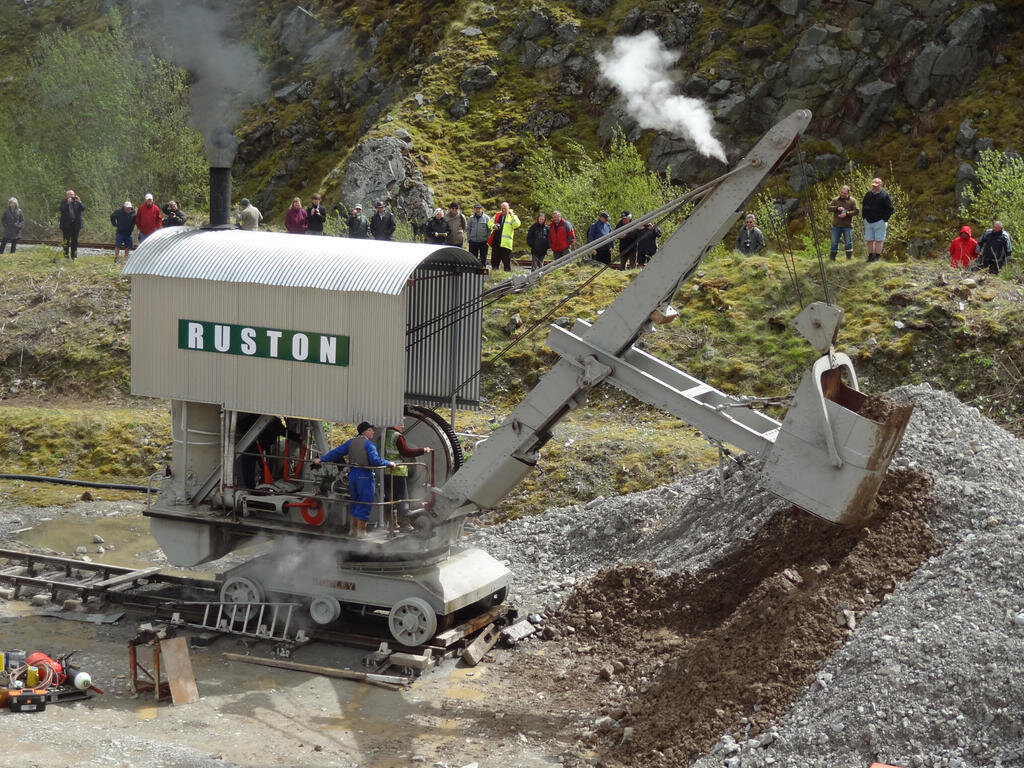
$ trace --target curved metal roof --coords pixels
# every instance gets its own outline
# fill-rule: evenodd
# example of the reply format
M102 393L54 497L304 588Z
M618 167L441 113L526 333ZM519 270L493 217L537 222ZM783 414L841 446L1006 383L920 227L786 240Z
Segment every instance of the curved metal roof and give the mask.
M366 292L395 295L402 292L414 270L420 267L474 272L480 269L478 260L462 248L334 237L246 231L233 229L200 229L185 227L173 227L159 230L148 238L132 253L123 270L123 275L144 275L290 287L311 288L345 292Z

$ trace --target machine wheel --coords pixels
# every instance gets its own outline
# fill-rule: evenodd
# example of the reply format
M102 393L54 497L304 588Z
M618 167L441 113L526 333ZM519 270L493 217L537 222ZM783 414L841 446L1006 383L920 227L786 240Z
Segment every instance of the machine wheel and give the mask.
M395 640L406 646L418 646L430 639L437 632L437 617L430 605L423 598L411 597L399 601L392 608L389 614L388 621L390 631Z
M430 446L435 452L437 460L434 466L435 473L434 480L435 487L441 487L464 463L464 456L459 438L450 424L441 415L430 409L418 406L406 406L404 414L405 435L411 444L420 447Z
M246 577L236 576L227 579L222 586L220 593L221 601L227 603L264 603L264 591L259 583Z
M311 601L310 608L310 614L314 622L320 625L327 625L332 623L340 617L341 611L341 606L338 600L329 596L320 596L315 598Z

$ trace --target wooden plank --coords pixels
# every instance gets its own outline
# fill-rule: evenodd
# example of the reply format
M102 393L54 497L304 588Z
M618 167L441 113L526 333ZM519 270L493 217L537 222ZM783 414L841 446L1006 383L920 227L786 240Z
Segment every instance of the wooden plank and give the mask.
M503 617L508 613L508 605L498 605L464 623L439 634L434 638L434 642L447 646L452 644L470 635Z
M176 637L160 641L160 647L162 662L170 688L173 705L180 705L194 702L200 698L195 680L186 637Z
M148 577L157 573L161 570L161 566L156 566L148 568L137 570L111 577L101 581L93 582L90 586L97 588L108 588L135 581L136 579L140 579Z
M224 657L230 660L310 673L329 677L361 681L396 688L408 685L412 682L409 677L360 672L352 670L326 667L304 664L295 662L229 653L222 653Z
M465 650L462 655L463 660L470 666L476 666L479 662L486 654L497 642L501 635L500 631L496 627L493 623L486 627L483 631Z

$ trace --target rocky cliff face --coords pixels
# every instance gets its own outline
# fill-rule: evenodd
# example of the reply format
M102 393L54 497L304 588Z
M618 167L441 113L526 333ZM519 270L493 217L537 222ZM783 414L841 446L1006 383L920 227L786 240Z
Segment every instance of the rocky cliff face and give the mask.
M785 177L793 194L830 175L850 156L870 154L864 146L882 134L918 132L922 119L965 93L985 67L1006 67L1009 30L1021 11L991 3L963 3L952 0L890 0L838 3L815 0L740 1L718 5L662 1L610 6L591 0L579 0L561 5L538 2L531 6L395 4L361 16L344 4L321 3L312 16L293 5L269 20L268 32L281 55L272 63L277 76L274 100L242 130L241 178L262 188L252 195L272 210L293 194L323 184L343 207L384 196L413 221L422 221L434 206L434 195L497 197L523 191L515 169L533 140L606 141L617 127L645 147L651 168L671 169L673 177L687 183L721 172L722 165L698 154L689 138L640 129L613 89L599 77L595 56L615 36L654 30L669 47L683 52L676 68L682 93L703 100L715 115L715 130L734 161L755 137L795 108L808 107L816 114L810 135L811 161ZM957 137L951 133L934 154L955 153Z

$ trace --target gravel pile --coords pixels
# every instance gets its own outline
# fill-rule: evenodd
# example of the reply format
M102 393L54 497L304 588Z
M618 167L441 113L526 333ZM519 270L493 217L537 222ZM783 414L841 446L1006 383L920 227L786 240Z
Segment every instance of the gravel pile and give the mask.
M821 666L814 684L804 690L781 719L754 739L734 730L693 764L697 768L783 766L822 768L869 766L873 760L900 766L962 767L1024 766L1024 693L1016 683L1024 674L1024 444L949 395L924 385L891 391L895 400L916 404L895 468L930 475L935 499L926 514L927 523L945 548L858 621L855 633ZM515 574L512 596L522 609L551 608L600 569L631 563L653 563L660 571L698 574L751 545L760 530L788 506L762 491L755 471L741 469L725 479L723 489L714 471L649 492L592 502L586 506L553 509L542 515L475 532L471 540L508 562Z
M755 470L730 467L723 487L715 469L648 491L608 498L599 497L584 505L553 508L544 513L469 532L466 543L481 547L510 567L514 573L509 601L529 610L553 609L574 588L601 570L623 563L651 563L668 572L704 570L758 532L775 513L790 506L758 486L759 475Z

